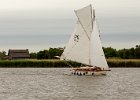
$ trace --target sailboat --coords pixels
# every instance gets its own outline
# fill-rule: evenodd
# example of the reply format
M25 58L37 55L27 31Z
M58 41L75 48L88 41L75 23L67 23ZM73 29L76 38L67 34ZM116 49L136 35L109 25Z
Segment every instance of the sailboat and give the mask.
M95 17L95 11L92 7L92 5L89 5L85 7L74 11L76 15L78 20L77 19L76 25L74 31L71 36L68 43L65 47L64 51L59 59L69 61L75 61L84 64L84 66L78 66L78 68L72 68L72 72L71 73L75 75L98 75L103 74L105 75L107 71L110 71L109 67L105 58L105 56L102 48L100 36L98 26L97 28L97 23Z

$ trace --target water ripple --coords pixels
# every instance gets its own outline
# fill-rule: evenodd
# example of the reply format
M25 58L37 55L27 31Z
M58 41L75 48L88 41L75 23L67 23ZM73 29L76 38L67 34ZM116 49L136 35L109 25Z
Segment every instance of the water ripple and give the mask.
M69 73L69 69L65 68L1 68L0 71L0 100L140 100L140 69L136 68L113 68L111 72L109 72L107 76L71 76L63 74L65 73Z

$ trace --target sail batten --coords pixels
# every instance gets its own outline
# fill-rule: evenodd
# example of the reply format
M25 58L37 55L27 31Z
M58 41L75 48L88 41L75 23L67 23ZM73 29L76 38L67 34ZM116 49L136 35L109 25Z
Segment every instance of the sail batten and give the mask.
M99 30L98 30L96 21L95 17L95 13L94 8L92 11L92 6L90 5L88 6L78 10L75 10L75 13L78 19L75 29L71 36L69 41L64 50L63 54L61 55L61 59L70 60L78 62L85 64L99 67L103 69L108 69L108 65L106 61L105 56L103 51L99 34Z

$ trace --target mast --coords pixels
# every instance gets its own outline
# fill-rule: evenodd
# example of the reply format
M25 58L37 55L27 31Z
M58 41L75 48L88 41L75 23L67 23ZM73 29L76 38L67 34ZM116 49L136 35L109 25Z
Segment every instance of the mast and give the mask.
M92 32L93 30L93 14L92 5L90 5L91 7L91 17L92 21L91 19L92 23L91 21L92 28ZM91 60L90 55L91 49L90 48L91 40L90 38L89 47L89 65L91 65ZM91 37L91 36L90 35L90 37Z

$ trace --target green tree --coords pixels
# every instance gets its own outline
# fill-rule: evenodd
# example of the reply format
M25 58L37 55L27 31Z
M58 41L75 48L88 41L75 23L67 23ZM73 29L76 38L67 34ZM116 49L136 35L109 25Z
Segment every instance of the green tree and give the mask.
M135 57L138 59L140 59L140 45L136 45L135 52Z
M49 54L48 50L42 50L44 51L39 51L37 54L37 59L48 59L49 58Z
M6 58L6 53L7 52L4 51L0 52L0 59L4 59L5 56Z
M61 55L63 52L63 48L50 48L49 51L49 58L52 59L56 56L61 56Z
M33 59L37 59L37 53L30 53L30 58Z
M111 47L106 47L108 48L103 47L104 52L106 57L108 58L113 57L117 57L116 49L114 49Z

